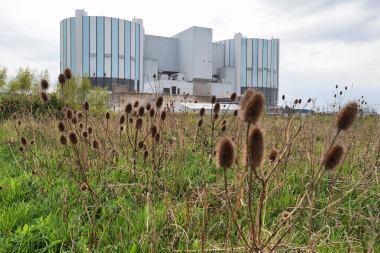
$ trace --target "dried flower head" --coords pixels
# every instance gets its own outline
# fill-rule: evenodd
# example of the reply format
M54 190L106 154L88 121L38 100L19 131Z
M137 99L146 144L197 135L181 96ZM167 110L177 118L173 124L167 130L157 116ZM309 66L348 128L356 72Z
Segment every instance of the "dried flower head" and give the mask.
M228 138L223 138L219 143L216 150L216 156L217 166L224 169L230 168L233 164L235 160L235 148L233 142Z
M203 123L203 120L201 119L199 120L197 125L199 126L197 127L202 127Z
M90 135L91 135L93 131L92 127L88 127L88 129L87 130Z
M218 114L220 110L220 103L216 103L214 106L213 111L214 109L214 113Z
M156 108L161 108L161 107L163 103L163 97L161 96L157 98L156 103Z
M121 124L121 125L125 123L125 118L126 120L125 115L121 115L119 120L119 124Z
M233 102L236 100L237 96L237 94L236 93L232 93L230 97L230 101Z
M79 119L83 118L83 116L84 116L82 112L78 112L77 116L78 116Z
M213 116L214 121L215 120L218 119L218 114L216 112Z
M105 115L105 117L107 120L110 119L110 113L108 111Z
M68 68L67 67L64 71L64 76L65 74L66 79L70 80L72 76L71 70Z
M140 106L138 112L138 114L141 118L144 114L145 112L145 107L144 106Z
M21 138L21 144L25 146L27 145L27 141L25 137L23 135Z
M326 169L327 170L331 170L333 169L341 163L344 153L344 149L342 145L336 144L326 153L324 158L322 162L322 164Z
M154 137L156 143L159 143L160 141L160 135L158 132Z
M246 101L244 101L245 99L242 100L241 114L242 120L246 122L250 122L251 124L255 124L258 120L264 109L264 104L265 104L264 100L264 96L260 93L253 93L255 94L247 93L250 94Z
M69 139L72 144L75 145L78 143L78 138L75 132L70 132L69 135Z
M252 126L249 131L247 143L247 152L246 152L248 164L251 168L251 169L255 169L260 166L263 159L264 151L264 139L262 130L257 126Z
M24 149L21 145L19 148L20 153L21 152L25 151L24 150Z
M41 85L41 89L46 90L49 88L49 85L47 80L46 79L42 79L40 85Z
M146 109L148 112L151 108L151 104L149 103L147 103L145 109L146 107Z
M62 135L61 134L59 141L60 139L60 143L63 145L67 145L67 140L66 136Z
M42 100L42 101L47 102L48 100L48 96L45 92L41 92L40 95L40 96Z
M135 126L137 130L140 130L142 127L143 122L142 118L138 118L136 121Z
M202 118L204 116L205 112L205 108L202 107L199 112L199 114Z
M211 100L211 104L214 104L216 101L216 97L214 96L212 96Z
M276 160L278 155L278 151L274 149L270 152L269 159L271 162L275 162L275 160Z
M162 111L161 114L161 120L164 121L165 121L166 117L167 116L166 111Z
M139 106L139 101L137 99L134 103L133 107L136 108Z
M92 145L93 149L98 149L99 147L99 142L97 140L93 140L93 141Z
M59 122L58 124L58 128L60 132L64 132L65 130L65 126L63 122Z
M77 122L77 117L74 116L71 121L72 121L72 122L74 125L77 124L78 120Z
M66 78L64 74L60 73L62 74L59 74L58 79L59 83L62 85L66 82Z
M155 113L155 112L154 108L151 108L149 112L149 116L152 117L154 117Z
M82 135L84 138L88 138L88 132L87 131L83 131L82 134Z
M226 125L224 125L221 127L221 131L224 132L225 132L227 128Z
M238 110L235 110L233 113L234 117L238 116Z
M85 182L80 185L80 190L84 192L87 191L88 191L89 188L87 184Z
M145 150L143 156L144 160L146 160L147 159L149 154L147 150Z
M336 123L338 130L346 130L352 125L356 118L358 113L358 104L355 102L351 102L341 109L336 116Z
M68 119L72 119L73 115L73 114L72 110L68 109L66 111L66 118Z
M125 108L125 112L128 114L130 114L131 113L133 109L132 104L128 103Z
M89 109L89 103L87 102L86 101L83 105L83 109L86 111L90 110Z
M156 126L152 126L151 131L152 137L153 137L157 134L158 130Z
M142 149L144 148L144 144L141 140L138 144L138 146L141 150Z

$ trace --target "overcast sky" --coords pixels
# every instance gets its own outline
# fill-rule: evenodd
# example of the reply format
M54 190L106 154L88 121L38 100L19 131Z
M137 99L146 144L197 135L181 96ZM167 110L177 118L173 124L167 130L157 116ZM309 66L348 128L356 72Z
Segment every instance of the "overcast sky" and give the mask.
M27 66L40 70L48 69L53 82L59 73L59 21L73 15L75 9L85 9L89 15L101 15L121 18L130 20L134 17L143 18L146 34L171 36L193 25L213 28L213 41L232 38L235 32L240 32L246 37L280 38L280 94L285 94L289 99L314 97L323 105L328 101L332 101L335 85L352 87L348 100L364 96L368 103L380 108L380 0L235 0L231 1L217 0L194 0L190 1L168 0L137 1L89 0L44 1L39 0L0 0L0 66L7 66L11 74L19 67Z

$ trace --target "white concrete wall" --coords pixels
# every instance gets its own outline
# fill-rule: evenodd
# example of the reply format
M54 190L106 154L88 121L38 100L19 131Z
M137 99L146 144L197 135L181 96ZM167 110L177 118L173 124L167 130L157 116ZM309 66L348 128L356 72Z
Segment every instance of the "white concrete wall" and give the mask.
M165 87L170 89L170 94L172 94L172 87L176 86L176 93L180 88L180 95L187 94L188 92L191 96L193 93L193 84L185 81L171 80L157 80L155 83L152 79L149 84L148 82L144 83L144 93L157 93L162 94Z
M153 60L157 60L160 71L168 71L179 72L179 68L178 45L178 39L176 38L160 37L162 36L145 35L144 40L145 40L144 47L144 59Z
M214 75L218 75L218 70L219 68L223 68L225 65L224 61L225 59L225 47L224 43L213 43L212 46L212 74Z

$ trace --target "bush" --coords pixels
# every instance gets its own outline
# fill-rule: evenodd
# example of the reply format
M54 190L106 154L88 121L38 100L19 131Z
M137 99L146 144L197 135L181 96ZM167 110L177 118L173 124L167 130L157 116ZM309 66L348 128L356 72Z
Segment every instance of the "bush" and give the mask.
M62 115L62 109L64 106L64 102L62 99L58 98L56 94L48 94L49 98L47 102L42 101L41 96L33 95L7 94L2 94L0 97L0 119L2 120L10 118L14 114L30 114L34 117L38 117L50 115L52 116L61 117Z

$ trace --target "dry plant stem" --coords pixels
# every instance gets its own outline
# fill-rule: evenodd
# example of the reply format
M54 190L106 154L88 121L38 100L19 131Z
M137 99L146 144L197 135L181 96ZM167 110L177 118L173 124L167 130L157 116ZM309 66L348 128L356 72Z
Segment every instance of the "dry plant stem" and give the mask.
M236 214L232 207L231 201L229 196L228 185L227 177L227 173L226 169L222 170L224 171L223 176L224 174L224 185L225 191L228 207L230 211L232 218L233 221L246 247L247 248L251 248L243 232L238 224Z

